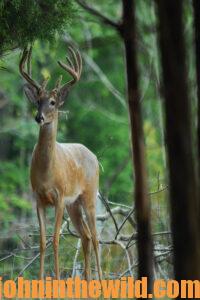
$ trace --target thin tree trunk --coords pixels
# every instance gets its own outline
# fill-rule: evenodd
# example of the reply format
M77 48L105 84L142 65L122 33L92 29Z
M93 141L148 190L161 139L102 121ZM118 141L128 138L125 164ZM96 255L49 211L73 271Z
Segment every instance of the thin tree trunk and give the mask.
M200 1L198 0L193 0L194 21L195 44L196 60L196 70L197 90L198 113L197 130L197 142L198 146L197 150L198 156L198 176L199 194L200 192ZM198 205L198 210L199 216L198 214L199 222L199 233L200 231L200 200L199 198Z
M145 149L142 118L140 102L140 98L138 78L138 72L136 52L135 14L135 1L122 0L123 6L123 17L121 34L125 44L126 64L128 88L128 102L130 118L132 139L132 147L134 164L135 180L135 201L137 221L138 231L138 245L139 267L138 273L139 277L148 277L148 292L152 292L153 264L153 251L150 220L150 204L148 195L146 163L145 158Z
M166 120L166 131L167 149L169 169L170 197L172 228L174 251L174 267L175 277L177 280L186 279L200 279L199 243L197 216L197 212L198 188L196 179L193 153L192 148L191 119L191 104L188 97L185 57L185 47L183 34L182 11L183 0L157 0L159 28L159 41L163 74L164 96L165 100L164 104Z
M135 183L135 201L138 230L138 245L139 267L138 273L139 277L148 277L148 293L152 293L153 267L153 246L151 233L150 210L150 204L148 195L146 166L145 157L145 153L144 136L143 132L139 90L138 83L138 70L136 60L136 50L135 27L135 0L122 0L123 14L122 21L118 22L114 22L106 17L101 13L90 6L81 0L76 0L82 7L95 16L103 23L112 27L121 35L125 46L125 51L127 70L128 92L128 101L131 127L132 143L132 150L134 163Z

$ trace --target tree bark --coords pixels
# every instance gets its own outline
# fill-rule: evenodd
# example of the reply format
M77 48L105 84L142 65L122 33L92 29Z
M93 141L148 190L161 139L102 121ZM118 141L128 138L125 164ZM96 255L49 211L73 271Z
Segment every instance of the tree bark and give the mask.
M169 169L170 198L173 244L174 246L174 267L175 277L177 280L186 279L200 279L199 241L197 215L198 188L197 184L194 161L191 128L191 102L189 101L188 94L185 57L185 47L183 31L182 8L183 4L183 0L156 0L158 12L159 42L161 55L161 60L163 75L164 100L167 150Z
M199 193L200 195L200 1L196 0L193 0L193 4L194 22L194 27L195 41L196 67L196 71L197 91L197 106L198 110L197 125L197 140L198 166L198 177ZM198 209L199 233L200 231L200 198L198 201Z
M142 116L140 102L140 96L138 80L138 70L136 52L136 41L135 18L135 1L122 0L123 8L122 30L121 32L125 47L126 62L128 98L128 102L130 118L132 141L132 151L134 164L135 186L135 202L138 232L138 246L139 266L138 273L139 277L148 277L148 292L150 293L152 290L153 266L153 251L150 218L150 204L148 195L146 163L145 156L145 149L143 127Z

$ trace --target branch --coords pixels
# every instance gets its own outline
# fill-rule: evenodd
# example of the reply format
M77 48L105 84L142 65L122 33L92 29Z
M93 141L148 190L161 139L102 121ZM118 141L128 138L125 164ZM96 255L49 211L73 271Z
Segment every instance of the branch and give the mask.
M139 264L137 263L135 263L133 264L126 269L122 274L120 274L119 278L124 277L129 271L130 273L130 268L131 270L133 269L137 267L138 267ZM163 257L163 259L166 259L167 256L171 255L171 250L170 250L168 251L167 251L164 253L156 255L155 258L156 259L160 257Z
M123 250L124 250L126 254L128 267L129 273L133 278L133 276L132 267L129 253L125 245L121 242L117 240L116 243L116 244L120 245Z
M85 53L87 52L82 52L82 55L85 61L90 67L97 75L100 79L102 82L111 93L117 98L124 108L126 108L126 103L124 98L120 92L115 88L106 75L99 66L90 56Z
M23 268L15 279L15 283L17 281L18 277L21 277L26 270L34 263L36 259L40 257L40 252L38 252L31 260L27 265L26 264L24 268ZM48 240L46 247L46 250L52 243L52 239Z
M85 10L91 14L99 19L102 23L110 26L116 30L120 32L121 32L121 23L119 22L114 21L109 18L101 13L97 10L91 6L87 4L84 0L76 0L77 3Z
M131 214L129 216L130 210L129 208L129 210L121 208L122 207L116 207L112 209L111 209L104 214L97 215L96 219L98 220L96 221L104 221L111 217L112 217L111 214L112 212L112 215L117 215L117 214L121 215L125 217L127 217L128 220L133 227L135 227L135 224L133 220L130 216ZM132 209L131 210L132 212Z
M99 66L86 52L82 51L82 57L87 64L99 78L101 81L105 86L120 103L123 107L124 108L126 108L126 103L125 99L121 93L115 88L106 75ZM71 43L78 48L78 46L69 34L65 34L62 39L63 39L63 42L70 43Z
M152 192L149 193L150 196L155 194L160 193L168 189L168 186L165 186L165 187L159 190Z
M76 270L76 267L77 261L81 246L81 239L79 238L77 243L77 247L76 252L74 257L73 266L72 274L72 278L75 278L77 268Z
M122 228L126 222L130 217L134 211L134 208L132 208L128 214L124 219L120 226L118 228L117 232L115 236L115 238L116 240Z
M109 204L117 206L126 208L130 209L133 207L131 206L130 206L120 203L113 202L108 200L108 202Z
M20 272L15 279L15 283L17 280L19 276L20 278L23 274L35 261L36 260L40 257L40 252L38 252L31 260ZM53 239L51 238L49 239L48 240L46 244L46 249L50 247L52 245ZM62 234L67 224L68 226L68 223L66 222L64 222L61 228L61 234Z
M0 259L0 263L1 262L10 258L14 256L13 255L15 254L11 253L10 254Z
M108 211L113 221L116 231L117 233L118 231L118 225L112 212L106 198L104 198L102 194L99 192L99 194L100 198L104 205L107 211L107 213Z

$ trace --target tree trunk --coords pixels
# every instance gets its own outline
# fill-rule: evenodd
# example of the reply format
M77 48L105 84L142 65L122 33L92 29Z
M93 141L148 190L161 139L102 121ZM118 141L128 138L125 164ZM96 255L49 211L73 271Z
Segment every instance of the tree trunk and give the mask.
M196 0L193 0L194 21L195 44L196 60L196 71L197 91L198 112L197 131L197 140L198 148L197 146L198 158L198 176L199 194L200 192L200 1ZM198 214L199 226L199 233L200 231L200 200L199 198L198 205L198 210L199 216Z
M153 251L150 220L150 204L148 195L146 163L145 158L145 149L142 116L141 114L140 97L138 79L138 72L136 52L135 14L135 1L122 0L123 6L123 17L121 34L125 45L126 63L128 90L128 102L130 118L132 139L132 147L134 164L135 186L135 202L138 232L138 245L139 267L138 273L139 277L148 277L148 292L152 292L153 264Z
M186 279L200 279L199 240L198 234L197 211L198 191L192 147L191 120L191 103L188 97L185 57L185 47L183 35L182 10L183 0L157 0L159 31L159 42L161 54L161 59L163 74L164 102L166 121L166 136L169 169L170 199L171 210L172 228L174 251L174 267L175 277L177 280Z

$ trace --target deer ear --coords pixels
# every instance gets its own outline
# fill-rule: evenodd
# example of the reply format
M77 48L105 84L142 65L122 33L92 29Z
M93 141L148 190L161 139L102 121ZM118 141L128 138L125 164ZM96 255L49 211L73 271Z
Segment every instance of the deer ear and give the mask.
M59 107L63 105L66 100L70 90L70 87L69 86L65 86L64 84L64 86L60 88L59 93L59 101L58 105Z
M24 91L27 98L30 102L36 105L38 97L38 93L35 87L34 87L27 83L27 84L24 85Z

